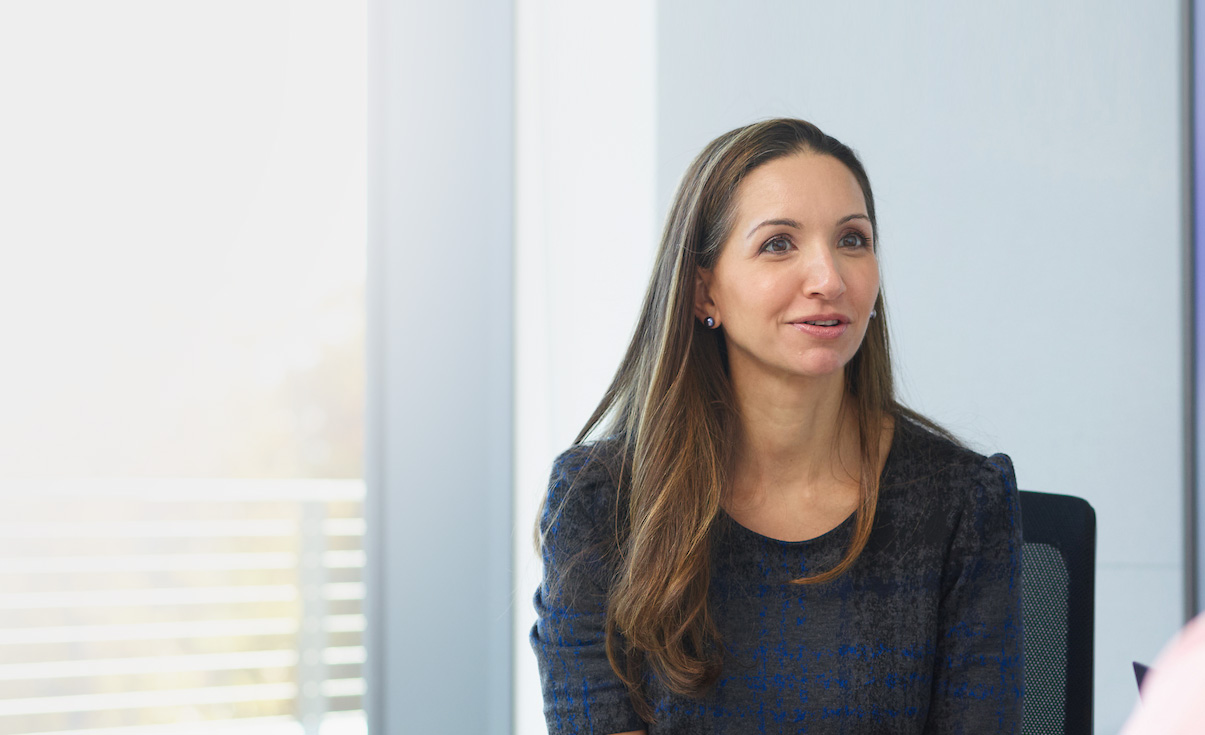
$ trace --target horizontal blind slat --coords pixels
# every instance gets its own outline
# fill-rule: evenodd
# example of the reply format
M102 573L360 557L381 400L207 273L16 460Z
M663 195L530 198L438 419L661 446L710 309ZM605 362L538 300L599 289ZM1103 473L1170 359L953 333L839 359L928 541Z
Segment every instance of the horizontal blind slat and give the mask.
M143 725L48 731L40 731L29 735L213 735L219 731L223 735L301 735L302 729L292 716L275 716L271 717L253 717L155 725ZM332 735L365 735L362 712L331 712L326 715L322 733Z
M188 521L184 520L145 522L109 522L105 524L67 521L47 521L31 523L0 522L0 538L16 539L145 538L151 539L188 537L197 538L254 537L288 537L297 533L296 522L289 520L251 520Z
M15 559L0 559L0 574L31 574L178 571L210 571L260 569L287 569L295 567L298 561L297 554L282 552L252 552L248 553L214 553L198 554L172 553L153 555L96 555L85 557L56 557L50 556ZM359 558L362 567L362 554Z
M204 671L286 667L295 665L298 658L297 650L292 649L265 651L249 651L233 653L201 654L182 656L176 655L130 658L57 661L0 665L0 681L14 680L90 677L185 671Z
M288 602L298 598L295 586L278 585L272 586L257 586L245 585L233 587L207 587L159 589L105 590L97 591L20 594L0 594L0 610L27 609L43 609L65 607L125 607L163 605L194 605L281 602Z
M103 641L281 635L294 634L299 626L296 618L264 618L257 619L165 622L161 623L68 626L44 628L0 629L0 645L11 645L25 643L48 643L86 641Z
M297 687L293 682L283 683L212 687L176 690L153 690L149 691L43 697L24 699L0 699L0 716L4 716L155 707L160 708L189 705L292 699L297 695Z

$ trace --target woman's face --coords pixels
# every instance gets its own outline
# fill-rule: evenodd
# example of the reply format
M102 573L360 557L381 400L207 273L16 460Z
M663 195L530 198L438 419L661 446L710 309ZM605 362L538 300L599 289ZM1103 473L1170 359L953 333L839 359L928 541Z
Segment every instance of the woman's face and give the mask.
M850 361L862 342L880 284L871 226L862 192L853 174L834 157L805 152L772 160L749 173L736 190L734 226L712 270L700 269L696 289L696 314L701 320L711 315L724 331L732 374L815 377L833 376Z

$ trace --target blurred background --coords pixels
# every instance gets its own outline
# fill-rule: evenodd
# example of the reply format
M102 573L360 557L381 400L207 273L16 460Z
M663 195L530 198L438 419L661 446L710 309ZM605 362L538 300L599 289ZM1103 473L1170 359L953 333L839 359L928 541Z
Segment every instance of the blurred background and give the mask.
M0 10L0 351L0 733L363 733L363 496L366 225L366 6L364 2L3 1Z
M788 114L813 121L860 153L876 191L888 316L904 399L984 452L1009 452L1022 488L1084 496L1098 511L1096 729L1116 732L1137 698L1130 661L1149 662L1199 602L1196 580L1192 273L1190 3L1068 0L1000 3L672 0L585 5L548 0L413 2L397 0L0 0L0 734L544 733L537 671L527 640L539 568L530 533L554 455L568 446L604 391L632 329L667 205L688 162L714 136L757 119Z

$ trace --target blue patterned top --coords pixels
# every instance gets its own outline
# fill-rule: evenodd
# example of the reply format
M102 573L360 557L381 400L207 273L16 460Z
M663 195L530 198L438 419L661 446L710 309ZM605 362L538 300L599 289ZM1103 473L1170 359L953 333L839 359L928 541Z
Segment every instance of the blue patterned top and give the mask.
M549 732L600 735L646 728L650 735L662 733L977 733L1020 733L1022 709L1021 535L1019 499L1011 462L1003 453L984 458L901 418L882 474L880 498L871 539L854 566L838 580L818 586L791 585L787 581L830 568L840 559L853 532L853 516L821 537L802 542L783 542L757 534L725 516L713 544L709 604L725 649L720 680L700 699L675 695L651 679L655 723L637 718L626 691L611 669L604 650L605 591L614 571L606 540L613 539L617 497L611 473L583 447L571 448L555 462L543 519L545 578L534 598L538 619L530 638L539 663Z

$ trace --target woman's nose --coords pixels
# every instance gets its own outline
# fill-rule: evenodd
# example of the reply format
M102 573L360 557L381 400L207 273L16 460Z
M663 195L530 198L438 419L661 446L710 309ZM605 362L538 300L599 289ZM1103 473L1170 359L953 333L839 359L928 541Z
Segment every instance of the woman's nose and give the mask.
M805 273L803 287L806 293L810 296L827 299L834 299L844 293L845 285L836 261L835 255L828 247L818 247L812 248L809 257L805 259Z

